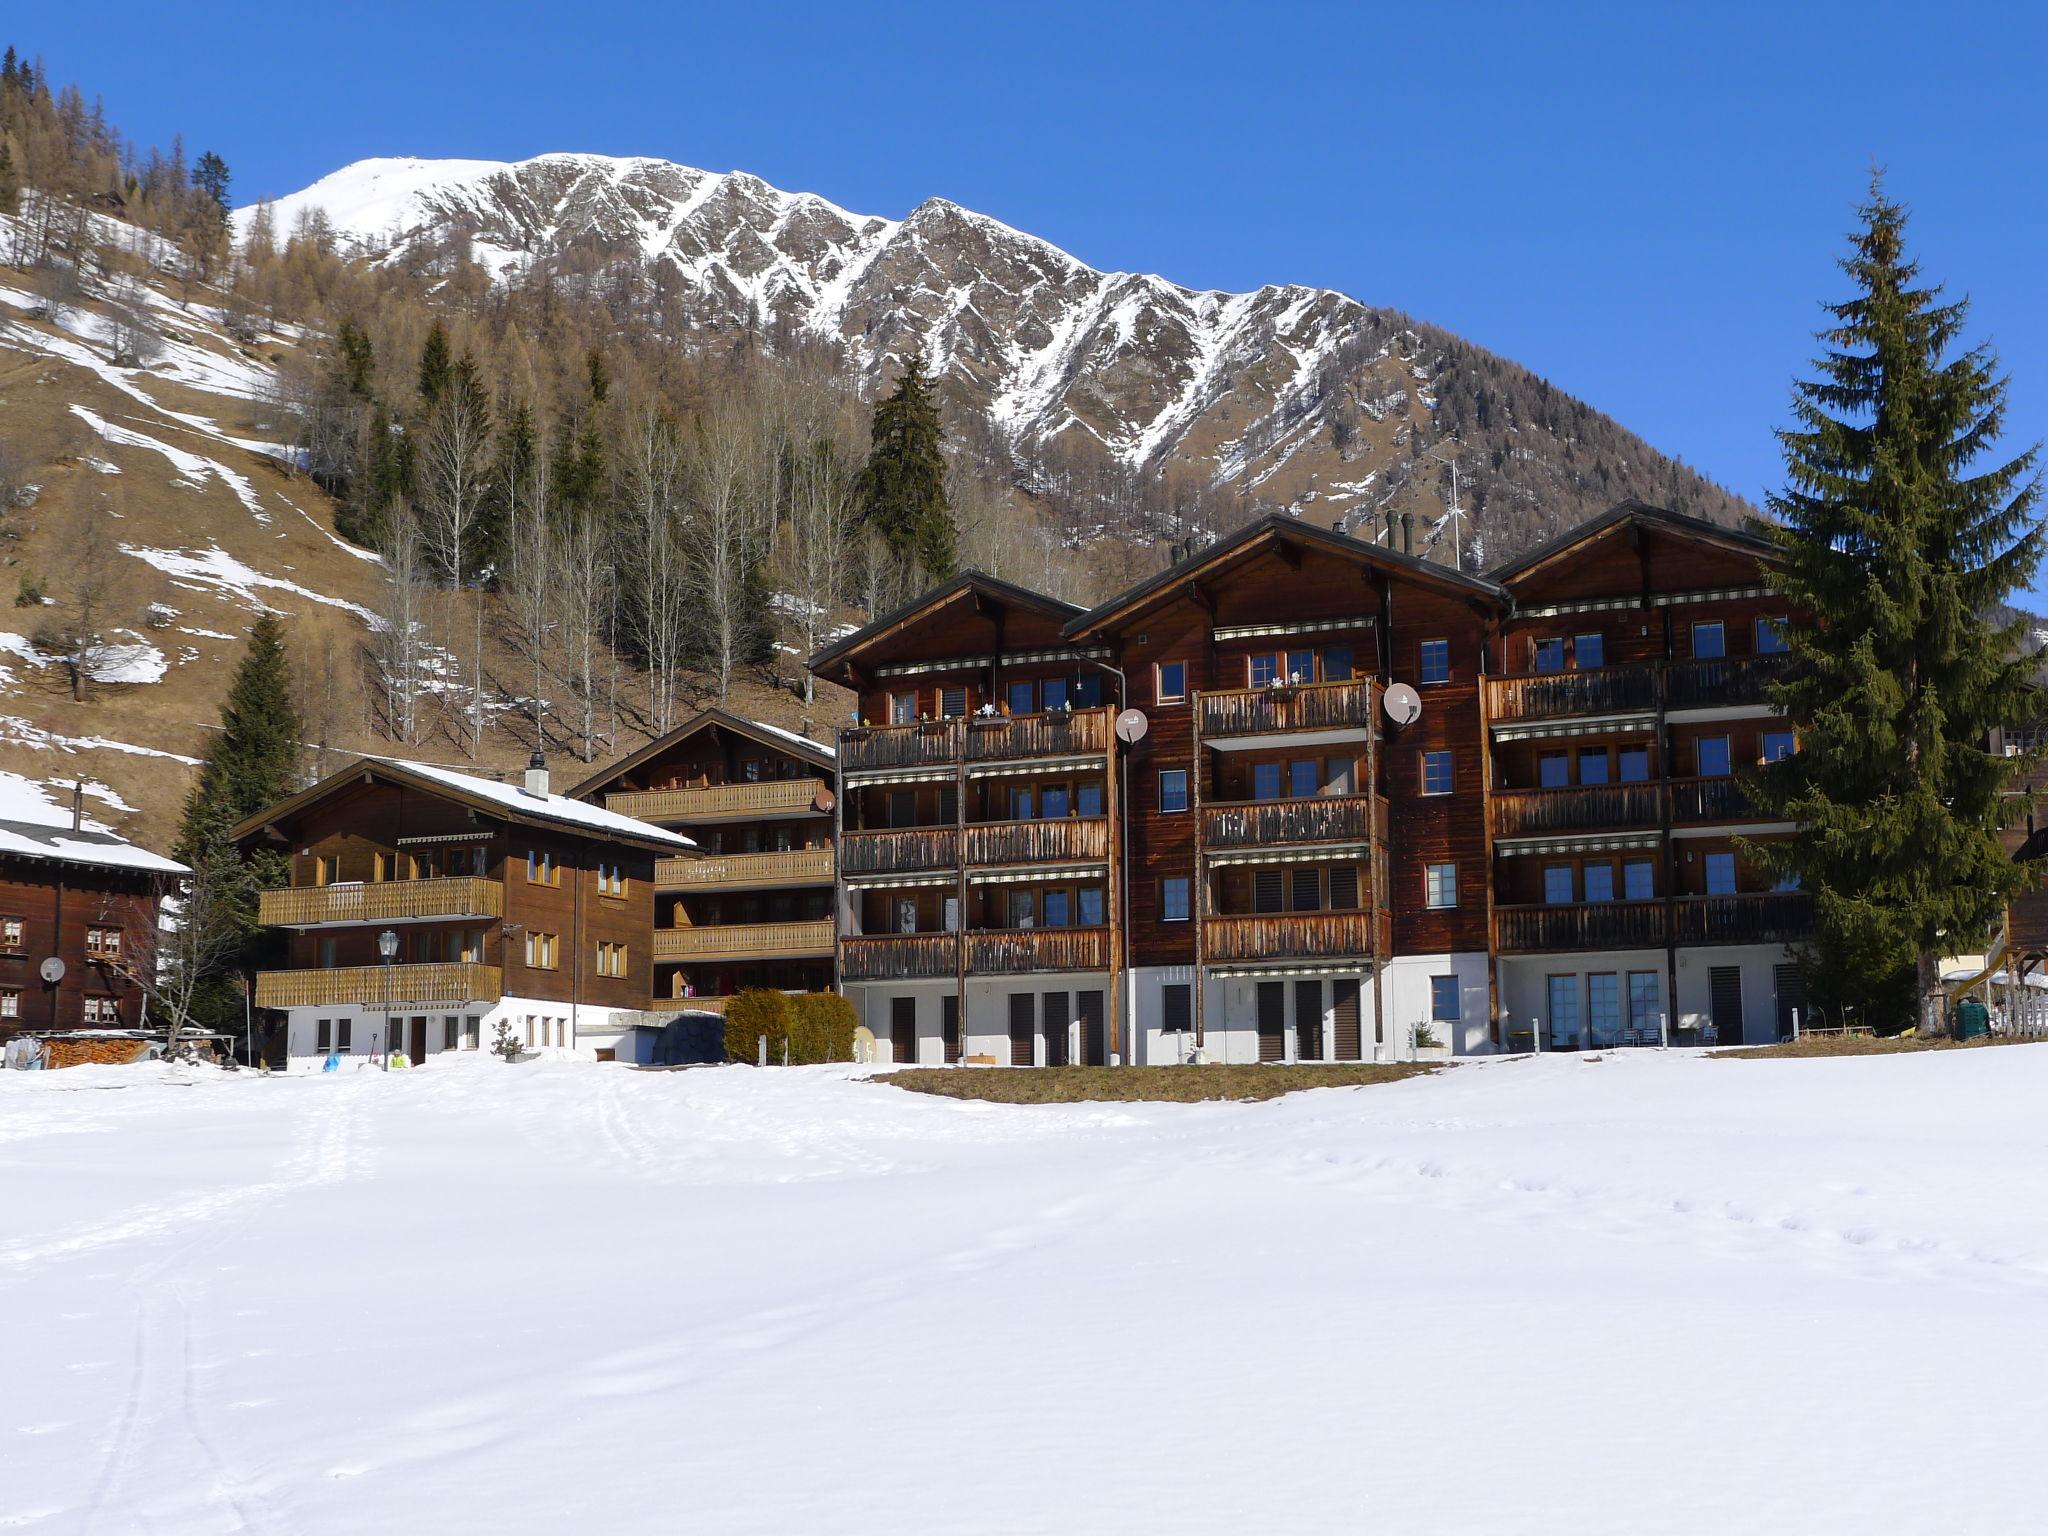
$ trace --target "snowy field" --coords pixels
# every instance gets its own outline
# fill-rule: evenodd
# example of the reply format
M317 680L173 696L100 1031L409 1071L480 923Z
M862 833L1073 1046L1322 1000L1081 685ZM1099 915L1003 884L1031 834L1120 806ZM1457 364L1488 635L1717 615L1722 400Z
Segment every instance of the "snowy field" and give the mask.
M2048 1482L2048 1046L1907 1057L1739 1064L1679 1054L1467 1064L1432 1079L1248 1105L998 1108L906 1094L830 1069L645 1073L575 1062L437 1061L419 1071L259 1078L147 1067L0 1076L0 1527L69 1532L1394 1533L2015 1532L2039 1528Z

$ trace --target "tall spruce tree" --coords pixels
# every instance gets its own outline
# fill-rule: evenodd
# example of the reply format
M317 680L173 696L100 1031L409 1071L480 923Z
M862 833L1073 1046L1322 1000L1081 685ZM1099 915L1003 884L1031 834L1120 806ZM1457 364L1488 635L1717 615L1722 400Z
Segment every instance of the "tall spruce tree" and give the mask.
M895 390L875 406L871 429L871 449L861 477L861 514L863 522L880 536L893 556L931 582L945 580L956 572L955 527L945 488L946 471L938 410L921 356L913 353Z
M418 384L423 409L430 412L439 402L453 380L454 362L445 328L437 318L432 324L422 348Z
M2003 605L2033 574L2043 554L2034 448L1995 462L2006 413L2006 382L1988 345L1960 346L1969 306L1924 283L1904 244L1906 213L1875 180L1844 267L1855 293L1830 307L1814 378L1795 384L1792 428L1781 432L1787 487L1770 501L1782 566L1772 583L1805 620L1791 627L1793 666L1771 696L1799 727L1799 752L1752 775L1751 793L1761 814L1800 824L1792 839L1751 848L1765 868L1813 893L1818 931L1806 958L1815 999L1891 1027L1943 1027L1939 956L1976 950L1995 931L2004 902L2025 880L1996 835L2027 759L1991 754L1989 732L2033 718L2021 623Z

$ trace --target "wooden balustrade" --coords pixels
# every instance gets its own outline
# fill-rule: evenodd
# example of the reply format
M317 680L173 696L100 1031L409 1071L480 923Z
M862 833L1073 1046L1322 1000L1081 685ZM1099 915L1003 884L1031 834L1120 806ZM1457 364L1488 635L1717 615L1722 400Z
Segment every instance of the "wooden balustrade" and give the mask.
M825 782L814 777L685 789L609 793L605 797L606 808L619 814L651 822L712 822L819 813L820 805L828 805Z
M967 761L981 761L1102 755L1109 750L1111 738L1111 711L1104 706L1017 716L972 717L966 724L965 747Z
M979 930L968 933L967 968L970 975L1017 974L1107 970L1111 947L1108 927L1062 928L1053 927L1036 929Z
M951 868L958 864L958 828L946 826L874 831L842 831L838 852L839 868L844 875L888 874Z
M1667 706L1672 709L1749 705L1765 702L1765 686L1781 675L1789 658L1782 654L1672 662L1667 673Z
M1654 709L1657 701L1657 671L1652 665L1636 665L1584 671L1499 677L1488 680L1489 716L1493 722L1533 721Z
M1074 817L970 824L966 829L968 863L978 865L1064 861L1105 861L1109 858L1110 830L1107 817Z
M1229 690L1203 690L1197 695L1203 737L1304 732L1335 729L1371 729L1379 688L1367 679L1340 682Z
M842 976L848 980L898 980L951 978L956 976L960 960L961 937L954 933L924 933L853 936L844 937L839 947Z
M1318 842L1365 841L1371 834L1373 797L1361 795L1332 795L1292 799L1227 803L1204 806L1202 817L1202 839L1205 849L1222 849Z
M1661 826L1662 787L1653 781L1495 791L1492 798L1494 833L1506 837L1575 831Z
M843 771L851 772L954 764L962 760L965 722L957 718L934 721L848 728L840 732L838 761Z
M1309 912L1278 914L1227 914L1204 917L1202 928L1202 946L1207 962L1282 959L1352 958L1371 954L1371 914L1364 911L1348 912Z
M475 876L381 882L355 882L265 890L259 893L259 921L268 926L293 927L448 918L497 918L503 915L504 890L501 882Z
M1496 948L1501 952L1531 952L1662 947L1667 941L1666 910L1663 900L1649 900L1503 906L1495 908Z
M1746 892L1729 895L1678 897L1674 904L1678 944L1792 944L1811 938L1814 924L1812 897L1802 892Z
M257 974L255 1003L263 1008L325 1007L372 1008L497 1001L503 994L501 972L497 966L461 962L268 971Z
M822 848L658 859L655 869L655 886L665 890L698 890L724 887L739 888L763 888L831 884L835 873L832 849Z
M832 954L835 926L830 918L782 923L720 924L654 929L652 955L656 961L720 961L812 957Z
M1682 824L1746 819L1752 813L1749 801L1733 777L1675 779L1670 783L1674 822Z

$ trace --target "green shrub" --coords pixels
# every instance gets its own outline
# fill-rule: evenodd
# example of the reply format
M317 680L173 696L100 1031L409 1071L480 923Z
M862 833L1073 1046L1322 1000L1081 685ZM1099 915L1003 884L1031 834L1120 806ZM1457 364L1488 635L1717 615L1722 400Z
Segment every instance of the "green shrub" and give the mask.
M790 1033L792 1063L844 1062L852 1060L854 1037L859 1021L858 1012L848 999L835 993L809 993L790 998L793 1016Z
M17 607L38 607L44 605L46 595L45 584L41 578L24 573L19 579L15 603Z
M760 1036L767 1036L769 1063L780 1064L785 1043L789 1040L793 1015L789 997L780 991L765 989L749 989L736 994L727 1004L725 1014L725 1038L728 1061L752 1064L756 1062Z

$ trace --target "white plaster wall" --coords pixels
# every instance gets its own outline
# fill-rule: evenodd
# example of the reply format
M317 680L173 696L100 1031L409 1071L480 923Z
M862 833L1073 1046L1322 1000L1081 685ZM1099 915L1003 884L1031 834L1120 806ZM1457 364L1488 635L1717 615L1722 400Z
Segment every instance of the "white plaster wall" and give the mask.
M1411 1059L1413 1032L1417 1025L1428 1022L1437 1038L1457 1055L1484 1054L1495 1049L1490 1033L1488 959L1486 952L1455 952L1438 954L1398 956L1388 961L1382 975L1385 1056L1373 1058L1371 1018L1365 1020L1368 1059ZM1459 980L1460 1018L1455 1023L1432 1020L1432 977L1452 975ZM1366 994L1369 1013L1370 988Z
M1744 1044L1769 1044L1778 1038L1775 968L1791 959L1787 947L1780 945L1758 946L1704 946L1677 950L1677 1013L1680 1020L1689 1024L1704 1023L1711 1013L1710 969L1734 964L1742 969ZM1724 1032L1720 1044L1733 1043Z
M993 1057L999 1066L1010 1062L1009 999L1020 992L1037 998L1047 992L1066 992L1070 1003L1067 1031L1070 1053L1078 1046L1076 994L1089 990L1103 991L1106 1016L1111 1006L1107 975L1098 973L967 979L963 1023L963 1055ZM893 999L906 995L916 1000L917 1065L943 1065L943 999L955 994L956 984L950 980L851 984L845 989L877 1043L879 1060L894 1064L891 1031ZM1034 1064L1043 1065L1048 1059L1041 1007L1034 1010Z
M1659 999L1673 1030L1705 1023L1710 1011L1710 968L1737 965L1742 973L1745 1039L1750 1044L1767 1043L1777 1037L1775 968L1790 958L1784 945L1762 946L1702 946L1677 951L1676 996L1669 995L1665 953L1662 949L1510 958L1500 961L1500 989L1503 1021L1526 1030L1532 1021L1547 1021L1547 977L1570 974L1578 978L1582 1032L1586 1023L1585 975L1601 972L1653 971L1659 978ZM1543 1047L1551 1047L1546 1031Z
M509 1019L516 1039L528 1044L527 1022L533 1018L533 1044L593 1053L598 1045L612 1045L623 1032L618 1016L628 1011L585 1004L572 1009L567 1003L509 996L492 1003L475 1002L401 1005L387 1015L381 1008L318 1007L295 1008L287 1011L287 1052L290 1060L318 1062L325 1058L317 1048L317 1020L352 1019L350 1056L367 1058L386 1048L387 1016L404 1020L423 1015L427 1020L427 1056L443 1055L443 1020L451 1014L463 1019L475 1014L480 1020L476 1050L489 1050L498 1020Z

